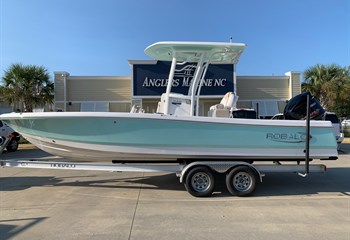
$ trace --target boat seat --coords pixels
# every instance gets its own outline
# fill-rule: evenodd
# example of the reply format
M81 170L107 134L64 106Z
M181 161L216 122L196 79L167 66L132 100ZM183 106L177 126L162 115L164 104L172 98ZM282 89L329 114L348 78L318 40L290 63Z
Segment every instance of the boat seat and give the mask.
M135 104L134 104L131 109L130 112L131 113L144 113L145 112L144 109L143 109L139 106Z
M156 113L163 114L164 112L162 102L159 101L157 107Z
M215 105L211 106L208 112L208 116L211 117L218 117L229 118L231 109L236 107L236 103L238 99L239 98L232 93L234 92L227 92L222 99L220 103Z

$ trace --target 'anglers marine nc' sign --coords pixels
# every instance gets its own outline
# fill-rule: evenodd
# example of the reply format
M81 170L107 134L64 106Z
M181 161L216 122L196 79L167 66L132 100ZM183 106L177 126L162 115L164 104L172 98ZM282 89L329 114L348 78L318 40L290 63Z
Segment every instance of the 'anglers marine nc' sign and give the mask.
M133 64L133 96L159 96L166 91L171 62L159 61L155 64ZM208 69L201 90L201 95L224 95L226 92L233 91L233 64L211 64ZM172 92L187 94L195 71L196 64L190 63L185 65L177 66L175 72L172 88Z

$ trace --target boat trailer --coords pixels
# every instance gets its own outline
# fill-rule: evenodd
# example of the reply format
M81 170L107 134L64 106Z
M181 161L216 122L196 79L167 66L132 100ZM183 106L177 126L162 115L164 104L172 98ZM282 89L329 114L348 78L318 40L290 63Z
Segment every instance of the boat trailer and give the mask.
M214 190L216 177L217 174L226 174L226 185L228 190L232 195L239 196L246 196L250 195L254 192L258 182L262 182L262 178L268 173L296 173L305 178L310 172L317 173L324 173L326 170L326 166L321 164L317 165L309 165L310 119L309 107L307 109L306 130L305 161L305 165L295 164L291 164L281 165L279 161L275 161L274 164L252 164L242 161L197 161L187 164L186 163L180 164L140 164L132 163L128 164L124 163L109 164L93 163L61 162L33 160L0 160L0 166L4 167L49 169L99 171L118 172L162 172L175 173L179 178L181 183L184 183L186 190L192 195L196 197L206 197L211 196ZM7 144L10 138L0 137L0 156ZM310 106L309 95L307 98L307 105Z
M226 185L228 190L232 195L239 196L249 196L254 192L258 182L262 182L262 178L268 173L297 173L305 178L305 174L300 174L304 170L305 166L296 164L289 164L283 165L277 164L259 164L255 165L244 162L206 162L193 162L187 165L181 164L128 164L88 163L66 162L43 161L39 159L35 160L0 160L1 167L24 168L67 170L101 171L116 172L160 172L175 173L179 178L181 183L184 183L186 190L192 195L196 197L206 197L211 196L214 190L216 177L217 174L226 174ZM309 172L318 173L323 173L327 170L325 165L309 165Z

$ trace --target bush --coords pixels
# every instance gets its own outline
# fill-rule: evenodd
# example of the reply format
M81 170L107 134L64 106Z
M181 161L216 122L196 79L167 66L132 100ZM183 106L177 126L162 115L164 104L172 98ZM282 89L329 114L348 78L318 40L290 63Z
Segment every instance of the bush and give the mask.
M344 129L344 135L346 138L350 138L350 129Z
M27 144L30 142L28 141L22 137L21 136L21 141L20 139L19 144Z

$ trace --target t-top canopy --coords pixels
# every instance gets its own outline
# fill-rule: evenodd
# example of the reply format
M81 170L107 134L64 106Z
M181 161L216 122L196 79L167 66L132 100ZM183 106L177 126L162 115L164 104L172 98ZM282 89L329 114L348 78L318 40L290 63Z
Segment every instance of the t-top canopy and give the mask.
M199 62L203 52L206 53L204 61L212 63L237 63L240 56L246 47L246 44L240 43L207 42L158 42L151 45L145 49L145 53L150 56L158 60L165 61L171 61L176 56L177 61L192 62Z

